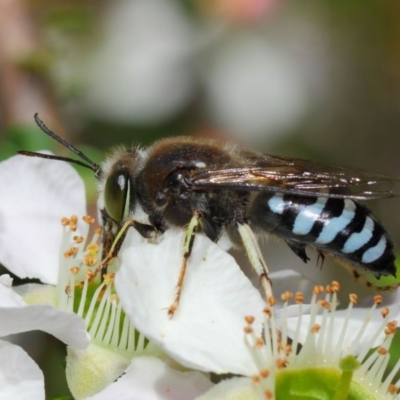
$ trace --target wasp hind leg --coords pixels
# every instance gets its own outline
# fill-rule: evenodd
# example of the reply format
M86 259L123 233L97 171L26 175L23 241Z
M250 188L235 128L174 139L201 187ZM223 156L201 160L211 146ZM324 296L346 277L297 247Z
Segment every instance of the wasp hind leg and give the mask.
M195 236L199 228L201 221L201 214L198 212L196 212L191 219L187 228L184 240L182 251L183 255L182 262L176 287L175 297L173 302L169 308L168 306L168 315L172 317L178 308L181 295L187 267L188 260L191 254L194 242Z
M267 266L262 255L258 242L252 230L249 225L245 223L237 222L236 227L241 239L249 260L253 268L259 276L260 282L264 290L267 301L273 298L272 284L269 275L269 271Z

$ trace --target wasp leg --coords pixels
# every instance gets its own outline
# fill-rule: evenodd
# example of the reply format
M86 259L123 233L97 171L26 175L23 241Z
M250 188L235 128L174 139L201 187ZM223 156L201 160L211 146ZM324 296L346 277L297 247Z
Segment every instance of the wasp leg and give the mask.
M196 212L190 221L186 231L183 247L183 255L182 264L180 269L178 281L176 287L175 297L173 302L168 309L168 314L172 317L178 308L181 295L187 267L188 258L190 257L194 242L195 236L200 224L201 218L201 214L198 212Z
M253 268L259 276L261 284L264 290L266 297L267 301L273 297L272 286L271 281L269 277L269 271L267 266L264 260L256 238L254 234L249 225L243 223L237 222L237 229L242 240L246 253Z
M96 269L93 278L93 280L99 271L104 271L107 266L111 261L117 257L121 248L129 228L133 227L145 238L149 239L153 239L157 234L157 230L153 226L140 223L132 219L128 219L119 230L117 234L113 238L110 246L110 237L112 236L110 232L107 232L110 234L106 238L107 247L106 252L107 253L103 252L103 259L100 264Z
M305 244L292 240L286 240L286 242L292 251L305 263L307 263L310 259L307 255L305 250L306 246Z

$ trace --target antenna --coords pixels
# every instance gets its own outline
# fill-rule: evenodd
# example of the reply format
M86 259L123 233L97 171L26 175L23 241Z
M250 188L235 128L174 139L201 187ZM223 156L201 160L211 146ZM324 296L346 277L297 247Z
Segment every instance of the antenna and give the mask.
M81 158L88 163L81 162L83 161L70 158L27 151L18 151L18 154L31 157L35 157L54 160L70 162L90 169L94 172L96 178L100 178L102 174L102 170L100 166L94 162L82 152L72 145L60 137L48 128L43 121L39 118L38 113L35 113L34 116L35 121L41 130L49 136Z

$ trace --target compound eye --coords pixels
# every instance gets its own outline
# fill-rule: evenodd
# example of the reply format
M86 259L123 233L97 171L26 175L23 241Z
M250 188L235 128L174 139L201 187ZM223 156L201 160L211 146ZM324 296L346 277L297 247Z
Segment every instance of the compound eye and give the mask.
M104 191L105 203L105 207L107 212L112 219L118 222L122 221L124 217L126 206L128 201L129 191L129 172L126 167L122 167L115 171L107 178Z

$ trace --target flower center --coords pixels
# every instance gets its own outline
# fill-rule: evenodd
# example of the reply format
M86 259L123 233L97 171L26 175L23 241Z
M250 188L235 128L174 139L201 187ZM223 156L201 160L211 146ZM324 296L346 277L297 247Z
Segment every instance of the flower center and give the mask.
M294 296L289 292L282 294L283 308L278 313L274 312L275 299L269 299L269 307L264 310L265 317L262 337L257 337L252 327L255 318L246 316L245 339L259 373L252 378L254 387L260 399L310 399L354 400L363 399L393 399L398 391L398 381L395 385L390 383L400 368L400 362L392 369L390 374L384 381L382 378L389 361L390 356L388 351L396 330L397 321L389 321L389 309L385 307L378 308L382 302L382 296L375 296L373 306L364 312L364 323L357 323L357 330L352 323L359 315L354 307L358 296L351 294L347 310L337 311L337 293L340 289L337 281L325 288L318 286L314 288L313 296L307 314L303 310L303 295L299 292L294 298L298 308L295 318L290 318L289 302ZM371 351L377 339L384 334L383 344ZM380 310L381 321L375 318ZM368 330L368 339L363 339Z

